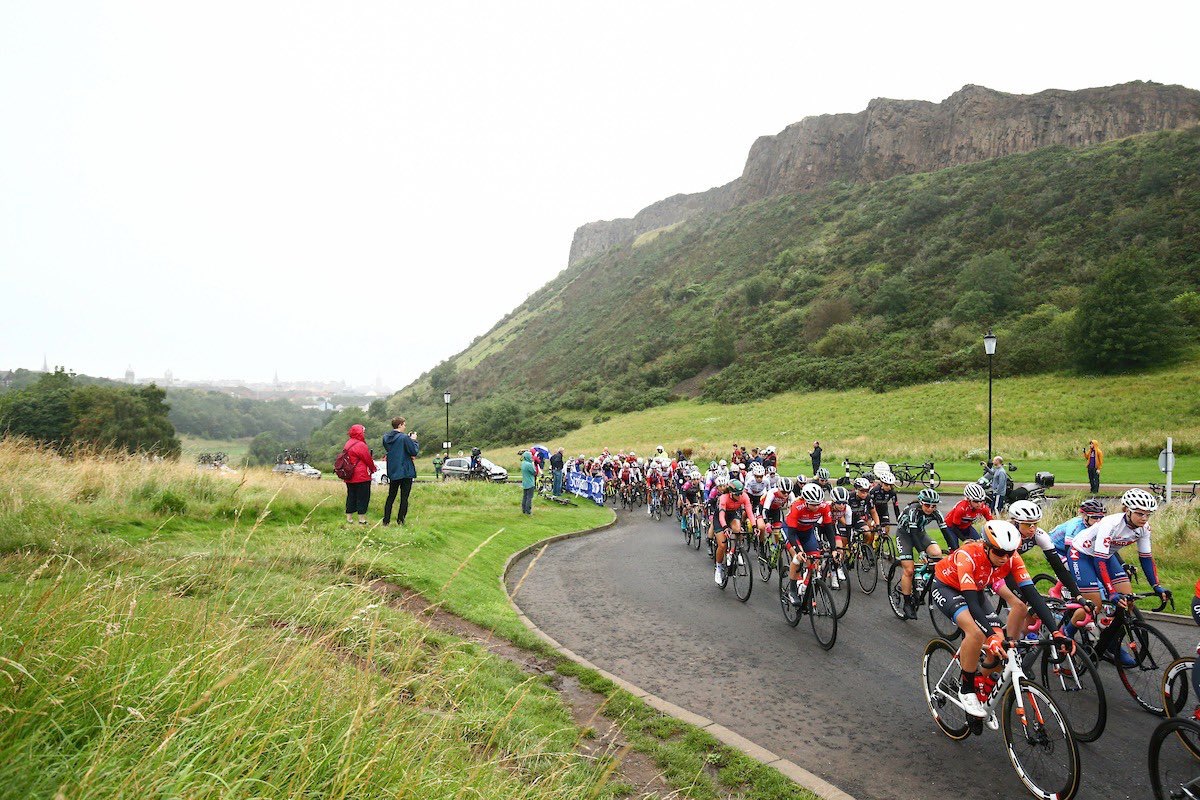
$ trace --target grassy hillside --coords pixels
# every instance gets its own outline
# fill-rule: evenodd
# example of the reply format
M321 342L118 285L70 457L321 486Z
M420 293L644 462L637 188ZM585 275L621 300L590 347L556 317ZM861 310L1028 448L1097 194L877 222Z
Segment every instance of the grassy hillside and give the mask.
M455 391L453 440L468 443L550 438L571 429L563 409L582 411L584 419L665 404L676 394L733 403L798 390L868 388L877 391L936 380L978 376L985 367L980 335L992 326L1002 341L998 377L1077 371L1086 361L1078 332L1104 316L1105 311L1090 305L1084 318L1076 318L1079 305L1107 268L1147 282L1133 308L1152 308L1178 341L1195 341L1200 304L1200 128L1133 137L1086 149L1056 148L866 185L834 184L804 195L772 198L718 217L697 218L575 264L535 293L464 351L392 398L388 410L407 414L425 430L442 430L441 388ZM1153 345L1139 333L1121 346L1156 364L1188 350ZM497 424L514 405L539 421L531 431ZM1110 307L1126 329L1139 317ZM1031 438L1050 430L1030 424Z

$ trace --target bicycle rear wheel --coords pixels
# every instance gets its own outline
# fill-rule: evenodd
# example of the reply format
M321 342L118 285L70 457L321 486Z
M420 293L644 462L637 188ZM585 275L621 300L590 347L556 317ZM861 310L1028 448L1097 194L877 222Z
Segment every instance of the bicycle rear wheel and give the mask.
M691 527L693 534L693 546L698 551L701 547L704 529L704 520L702 515L698 512L692 512L691 517Z
M1080 758L1077 743L1062 711L1043 687L1030 681L1021 681L1020 688L1022 709L1018 707L1015 686L1006 691L1002 706L1002 729L1009 758L1021 782L1037 797L1070 800L1078 789L1081 775Z
M845 615L849 606L852 592L849 577L843 569L842 578L837 575L837 563L827 557L823 559L820 574L821 578L824 582L833 602L836 615L839 619Z
M902 569L900 562L894 562L889 569L886 578L887 595L890 607L896 617L902 620L906 619L903 597L900 593L900 580Z
M801 614L800 606L792 603L788 597L788 589L790 582L786 569L780 569L778 587L779 585L779 597L784 617L787 624L793 628L797 626L800 620Z
M1129 621L1122 643L1135 658L1136 664L1130 667L1121 666L1119 658L1114 659L1118 673L1125 688L1140 706L1149 713L1166 717L1162 694L1162 684L1167 667L1180 656L1175 647L1164 635L1151 625L1136 621Z
M1182 657L1169 665L1164 676L1162 690L1164 710L1169 717L1184 716L1196 700L1190 697L1192 672L1196 661L1195 657ZM1195 738L1183 738L1183 742L1196 757L1200 759L1200 741Z
M756 551L757 555L756 559L760 580L764 583L768 582L778 560L774 544L769 542L756 544Z
M856 573L859 586L864 594L871 594L877 586L879 577L873 549L865 543L860 543L858 555L856 559Z
M743 603L748 600L752 592L754 581L754 573L752 565L752 557L740 544L738 550L734 555L733 562L729 569L732 573L731 578L734 586L735 596Z
M1200 724L1185 718L1172 718L1160 724L1153 732L1150 743L1148 760L1153 796L1158 800L1200 797L1200 769L1194 757L1195 748L1200 747Z
M1042 648L1041 663L1041 676L1042 684L1067 716L1068 723L1076 739L1083 742L1095 742L1104 731L1107 719L1107 704L1105 691L1097 669L1085 653L1079 651L1057 663L1052 662L1050 648Z
M925 649L922 663L923 685L927 704L936 724L950 739L959 740L964 738L970 733L966 712L953 701L957 699L961 684L961 670L955 657L956 649L943 639L935 638L929 642Z
M881 576L886 576L892 564L896 563L898 556L894 537L887 536L878 542L876 553L876 563Z
M811 627L820 647L825 650L830 650L836 642L838 617L835 607L834 600L821 578L814 578L808 590L805 610L809 617Z

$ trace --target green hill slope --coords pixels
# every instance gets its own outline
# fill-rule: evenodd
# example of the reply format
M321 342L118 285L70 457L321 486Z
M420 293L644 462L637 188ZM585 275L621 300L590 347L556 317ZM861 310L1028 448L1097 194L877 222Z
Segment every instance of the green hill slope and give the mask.
M455 391L455 441L513 441L564 434L578 418L661 405L673 395L737 402L791 390L886 388L977 374L985 364L979 337L992 326L1004 342L1004 357L996 362L998 377L1075 369L1075 313L1085 293L1115 256L1148 285L1130 305L1172 300L1172 313L1153 315L1194 336L1200 305L1200 127L1128 138L1087 149L1056 148L871 184L836 184L802 195L774 198L715 217L690 220L576 264L548 283L461 353L395 396L389 405L441 439L443 386ZM1177 348L1144 349L1148 361L1169 360ZM1112 313L1127 326L1137 314Z

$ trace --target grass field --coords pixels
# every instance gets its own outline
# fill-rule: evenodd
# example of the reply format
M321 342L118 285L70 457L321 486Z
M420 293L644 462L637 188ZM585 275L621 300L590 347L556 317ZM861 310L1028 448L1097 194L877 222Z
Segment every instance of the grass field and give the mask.
M599 425L590 423L547 445L563 446L568 454L597 453L603 448L651 453L657 444L693 450L696 458L727 457L733 444L777 447L786 472L811 472L807 456L815 439L822 442L825 465L838 476L842 459L920 462L932 457L945 480L962 480L978 478L987 449L987 382L975 380L925 384L882 393L868 391L788 393L751 403L724 405L688 400L638 412L616 415ZM993 404L993 452L1019 464L1017 480L1032 481L1034 472L1049 468L1060 482L1086 482L1086 464L1074 456L1094 437L1106 452L1102 480L1110 483L1163 482L1155 460L1167 437L1173 436L1178 457L1176 482L1200 477L1200 360L1143 375L1099 378L1046 375L995 381ZM497 463L515 464L508 451Z
M393 607L367 585L379 579L420 591L427 599L522 645L550 654L515 618L497 578L508 555L555 532L596 526L612 513L588 504L566 509L539 502L531 519L520 514L516 487L458 483L417 486L405 528L345 524L341 482L288 480L259 469L228 475L197 471L189 464L155 463L120 457L72 461L0 440L0 757L0 797L205 797L602 798L626 796L630 788L612 779L612 758L585 758L576 747L588 731L576 725L548 675L535 675ZM683 796L706 800L738 793L766 798L809 797L777 773L725 748L708 735L662 716L591 672L560 661L557 670L607 694L605 714L618 720L632 746L648 754ZM382 498L375 493L372 517L377 519Z

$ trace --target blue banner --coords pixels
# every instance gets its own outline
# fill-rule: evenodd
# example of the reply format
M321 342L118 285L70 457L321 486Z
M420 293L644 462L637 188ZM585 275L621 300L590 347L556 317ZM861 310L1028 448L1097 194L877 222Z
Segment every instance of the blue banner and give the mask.
M604 477L592 477L580 471L572 471L565 474L565 486L566 490L578 496L589 498L599 505L604 505Z

